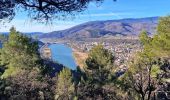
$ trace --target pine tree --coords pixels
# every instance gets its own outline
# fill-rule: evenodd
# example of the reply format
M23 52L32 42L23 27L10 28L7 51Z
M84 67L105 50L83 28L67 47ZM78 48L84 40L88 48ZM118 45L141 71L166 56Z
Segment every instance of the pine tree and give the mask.
M140 100L150 100L153 96L153 91L156 90L157 82L157 75L158 75L160 71L160 67L151 60L150 57L149 57L143 53L141 57L141 53L140 53L136 55L132 62L129 63L130 68L129 68L124 77L125 77L124 83L128 88L129 93L135 97L136 97Z
M152 44L154 48L152 49L155 49L155 53L157 56L168 57L169 59L170 55L169 57L170 53L170 16L166 16L168 17L164 17L160 18L159 23L157 28L157 32L154 36L153 39Z
M147 32L143 31L143 33L142 31L139 37L144 49L144 51L152 56L162 58L168 58L169 60L170 56L169 57L170 53L170 28L169 30L170 24L170 16L168 16L160 18L157 28L157 32L154 34L152 38L147 35Z
M86 65L85 72L86 76L84 79L82 78L78 86L78 97L81 99L85 99L104 100L108 100L117 98L118 99L117 93L115 93L116 89L116 87L110 84L113 82L112 78L113 72L112 72L114 68L114 57L112 53L108 50L106 49L101 45L97 45L91 49L89 53L89 57L86 60Z
M75 90L73 82L72 83L73 80L71 72L69 69L64 68L59 74L58 76L58 80L56 86L57 87L56 90L56 94L55 99L58 100L66 100L73 99L74 98L74 94Z
M109 80L110 75L114 65L114 58L113 54L106 49L101 45L96 45L98 46L93 47L90 52L89 55L89 56L86 60L87 69L86 71L88 75L88 77L100 84L102 84Z
M150 41L150 39L147 33L147 31L142 31L139 35L140 43L141 41L142 45L147 45Z
M129 67L128 71L125 76L127 75L127 78L125 84L127 83L133 91L134 92L143 100L148 99L146 100L150 100L153 95L152 96L152 92L157 88L158 89L157 85L164 85L165 83L165 87L168 86L164 80L164 76L168 76L169 70L166 69L169 69L169 63L163 61L168 61L170 53L170 16L166 16L168 17L164 17L160 18L157 29L157 33L152 37L149 37L145 31L141 32L140 36L139 36L143 49L139 52L138 53L129 65L130 65L130 69ZM162 84L158 84L158 82L160 83Z
M18 68L27 69L31 69L38 66L38 60L40 59L39 57L38 50L38 46L37 42L35 42L30 38L16 31L16 30L13 26L10 30L9 38L8 41L3 44L3 48L0 50L1 54L0 56L1 64L2 65L6 68L4 75L1 76L7 76L13 73L17 73L16 72Z

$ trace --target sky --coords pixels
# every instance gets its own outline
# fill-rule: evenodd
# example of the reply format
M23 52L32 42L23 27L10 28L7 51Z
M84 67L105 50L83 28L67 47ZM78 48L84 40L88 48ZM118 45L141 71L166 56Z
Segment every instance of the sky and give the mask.
M76 16L65 20L59 20L57 19L53 20L53 24L38 23L34 21L33 22L28 18L26 13L22 12L18 12L14 19L9 23L7 23L4 25L0 24L0 32L8 32L10 28L10 27L15 26L18 31L23 32L43 32L45 33L53 31L63 30L74 26L85 22L91 21L108 20L112 20L128 18L141 18L148 17L163 16L170 15L170 8L169 3L170 5L170 0L118 0L115 2L112 0L104 0L104 2L100 4L99 2L98 4L94 3L95 2L89 4L88 8L84 11L80 13L76 14Z

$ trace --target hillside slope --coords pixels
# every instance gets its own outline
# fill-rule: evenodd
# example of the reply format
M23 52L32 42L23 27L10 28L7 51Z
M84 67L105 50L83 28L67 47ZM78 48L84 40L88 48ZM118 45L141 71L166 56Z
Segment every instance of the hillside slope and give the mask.
M62 38L73 39L90 38L96 38L105 36L123 35L137 35L143 30L145 30L149 33L147 34L151 34L155 33L156 27L158 23L158 17L150 17L146 18L130 19L128 19L113 20L101 21L94 21L81 24L65 30L58 31L54 31L49 33L43 34L39 36L40 39L45 38Z

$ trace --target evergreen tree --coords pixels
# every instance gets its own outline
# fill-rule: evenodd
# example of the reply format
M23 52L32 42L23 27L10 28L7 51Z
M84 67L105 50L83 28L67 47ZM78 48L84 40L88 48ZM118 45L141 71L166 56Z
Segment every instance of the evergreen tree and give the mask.
M74 94L75 90L73 82L72 83L73 80L71 72L69 69L64 68L59 74L58 76L58 80L56 86L56 94L55 99L58 100L72 100L74 98Z
M78 89L77 91L79 99L87 99L103 100L107 100L111 99L113 100L120 99L116 92L117 92L117 88L113 85L111 85L112 81L112 76L113 72L112 72L114 68L114 57L112 53L106 49L101 45L97 45L91 49L89 53L89 57L86 60L86 65L87 65L85 69L86 78L82 78L79 84L78 85Z
M170 25L170 16L166 16L168 17L164 17L160 18L159 23L157 29L157 33L154 35L152 43L153 47L154 50L155 48L155 54L158 56L166 57L169 58L170 56L169 57L170 53L170 27L169 29Z
M138 99L141 100L149 100L154 96L152 92L156 90L157 83L158 81L157 76L160 72L160 67L156 64L149 59L151 58L146 58L148 57L143 55L145 54L141 54L144 56L140 56L140 54L136 56L135 57L131 63L129 65L130 67L126 73L124 77L126 77L124 81L126 86L128 87L127 91L130 92L131 95L133 95L133 97Z
M89 78L90 78L95 82L99 84L103 84L107 81L108 81L111 75L114 64L114 58L113 54L106 49L101 45L96 45L98 46L93 47L90 52L89 55L90 56L86 59L86 63L87 67L86 72Z
M38 50L38 46L37 42L35 42L30 38L16 31L14 27L13 26L10 30L9 38L7 42L4 43L3 47L0 51L1 53L0 57L1 61L1 65L2 65L6 68L7 68L2 76L7 76L11 74L16 73L16 72L18 68L27 69L31 69L38 66L38 62L40 58L39 57Z
M170 55L169 57L170 53L170 28L169 30L170 24L170 16L166 16L168 17L164 17L160 18L157 28L157 31L152 38L148 36L146 32L145 31L141 32L140 36L139 37L142 44L144 48L144 52L145 50L147 53L151 53L153 54L149 56L153 56L161 58L163 57L164 58L168 58L169 60Z
M127 89L129 90L133 89L132 90L131 92L135 92L139 97L140 98L144 100L146 99L149 100L153 97L153 91L159 90L160 89L158 85L162 86L160 87L165 87L170 86L165 81L161 81L164 79L165 80L164 77L165 76L169 75L169 65L168 61L170 57L169 55L170 53L170 28L169 30L170 24L170 16L166 16L168 17L164 17L160 18L157 29L157 33L152 37L149 37L145 31L141 32L140 36L139 37L143 48L140 53L139 51L138 53L132 61L128 70L128 71L125 76L127 75L127 78L125 82L125 85L127 85L131 88ZM168 89L164 89L162 90L166 90Z
M148 45L148 44L150 41L150 39L147 33L147 31L142 31L139 35L140 43L141 41L142 45Z

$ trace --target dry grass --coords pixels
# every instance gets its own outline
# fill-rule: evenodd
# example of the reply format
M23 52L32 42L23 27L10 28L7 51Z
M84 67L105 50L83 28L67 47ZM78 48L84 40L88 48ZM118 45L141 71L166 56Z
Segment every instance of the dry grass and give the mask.
M75 49L73 49L73 54L76 62L81 69L83 69L83 68L85 65L85 60L87 59L88 55L89 54Z

